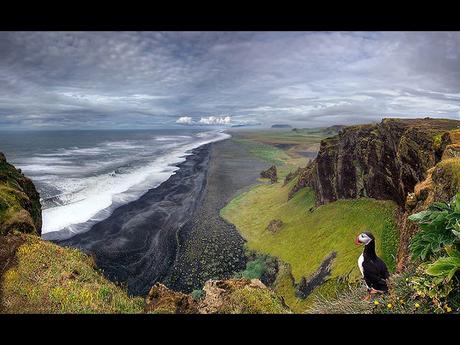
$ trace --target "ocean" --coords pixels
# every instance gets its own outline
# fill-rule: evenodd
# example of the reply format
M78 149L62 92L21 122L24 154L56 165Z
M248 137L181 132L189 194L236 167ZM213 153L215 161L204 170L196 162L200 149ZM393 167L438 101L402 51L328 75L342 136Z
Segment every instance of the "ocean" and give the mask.
M191 154L191 150L205 144L225 139L231 136L220 131L197 128L184 129L120 130L12 131L0 131L0 151L6 155L8 161L21 169L25 175L32 179L40 194L43 211L42 237L46 239L67 238L90 229L92 225L110 216L114 209L137 199L150 189L155 188L165 181L178 169L176 165L184 161L186 156Z

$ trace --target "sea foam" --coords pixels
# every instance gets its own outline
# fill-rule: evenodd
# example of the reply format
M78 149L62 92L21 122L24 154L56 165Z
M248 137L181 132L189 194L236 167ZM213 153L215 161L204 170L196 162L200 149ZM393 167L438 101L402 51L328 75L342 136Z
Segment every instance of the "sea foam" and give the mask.
M78 177L78 170L72 177L60 178L57 174L54 185L60 194L51 198L55 204L44 209L42 215L43 219L42 234L45 239L61 239L70 237L77 233L89 230L92 225L110 216L114 209L122 205L137 199L147 191L158 186L169 178L178 169L176 165L184 161L188 155L192 154L192 150L205 144L229 138L229 134L213 131L197 133L193 138L189 136L164 136L154 139L163 148L163 153L149 159L147 164L133 168L117 168L107 173L90 176L86 176L93 166L94 162L79 167L84 173L82 177ZM64 156L82 154L94 155L97 151L100 155L103 146L109 153L113 148L137 149L141 151L137 153L140 157L146 157L146 153L141 150L142 146L129 142L118 142L114 143L107 143L93 149L84 149L74 148L56 154ZM53 174L60 173L64 174L74 167L57 164L50 166L33 166L38 172ZM114 167L123 166L123 161L115 161ZM50 158L54 164L55 157L39 156L43 158ZM109 159L107 164L114 163ZM181 138L182 142L176 143ZM27 168L31 168L30 164Z

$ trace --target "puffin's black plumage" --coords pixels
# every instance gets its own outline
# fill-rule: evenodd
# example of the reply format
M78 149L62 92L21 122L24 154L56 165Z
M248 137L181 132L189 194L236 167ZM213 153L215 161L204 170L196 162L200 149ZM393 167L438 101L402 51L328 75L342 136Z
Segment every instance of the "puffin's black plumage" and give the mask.
M365 232L365 234L372 239L369 243L365 244L364 250L362 256L363 256L362 267L362 271L366 285L370 288L381 291L386 292L388 291L387 281L386 281L389 277L389 273L386 264L376 255L375 248L375 239L371 232Z

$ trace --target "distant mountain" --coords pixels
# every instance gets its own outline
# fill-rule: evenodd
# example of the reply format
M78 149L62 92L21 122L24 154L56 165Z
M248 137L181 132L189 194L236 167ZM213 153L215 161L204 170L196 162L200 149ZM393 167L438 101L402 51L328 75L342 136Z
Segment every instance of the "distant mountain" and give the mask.
M301 134L309 134L307 135L316 134L331 135L335 135L339 133L341 129L345 128L345 126L341 125L336 125L328 127L308 128L293 128L292 131Z
M291 128L293 127L287 124L274 124L270 127L273 128Z
M332 125L334 126L327 127L326 130L330 131L330 132L335 134L336 133L337 133L346 126L342 125Z
M239 123L231 125L232 128L245 127L259 126L262 124L259 122L250 122L246 123Z

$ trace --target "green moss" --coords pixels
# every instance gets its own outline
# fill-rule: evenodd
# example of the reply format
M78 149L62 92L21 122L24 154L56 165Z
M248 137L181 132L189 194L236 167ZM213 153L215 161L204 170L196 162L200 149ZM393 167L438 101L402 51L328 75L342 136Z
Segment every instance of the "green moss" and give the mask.
M38 194L35 189L31 181L23 176L15 167L7 163L2 154L0 152L0 234L4 234L13 228L14 229L26 232L38 232L41 222L41 207Z
M25 194L20 191L4 185L0 185L0 235L5 235L10 224L18 224L18 227L23 227L16 229L26 232L35 232L35 227L32 217L21 205L27 204L29 200Z
M433 146L435 150L436 150L440 149L442 141L442 134L444 133L438 133L440 134L436 134L433 138Z
M203 298L205 294L203 290L199 289L198 289L191 291L191 297L196 301L197 301Z
M17 313L137 313L143 311L144 302L143 298L132 298L120 287L104 278L95 268L93 260L88 256L76 249L64 248L42 240L35 236L22 234L27 241L19 248L16 254L18 261L17 265L5 272L2 280L3 294L3 305L6 312Z
M220 312L226 314L284 314L290 311L284 306L278 297L274 293L267 289L253 288L247 287L233 291L228 297L227 301Z
M260 257L256 259L248 262L247 261L246 268L246 269L238 274L237 275L238 279L240 277L248 279L260 279L265 271L266 267L265 262L263 258Z

